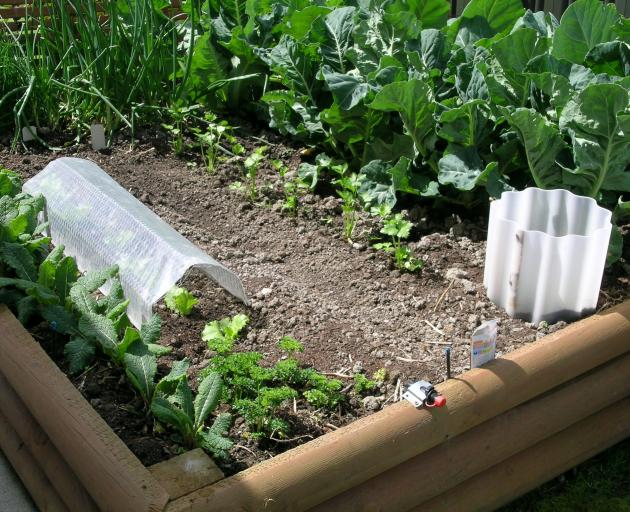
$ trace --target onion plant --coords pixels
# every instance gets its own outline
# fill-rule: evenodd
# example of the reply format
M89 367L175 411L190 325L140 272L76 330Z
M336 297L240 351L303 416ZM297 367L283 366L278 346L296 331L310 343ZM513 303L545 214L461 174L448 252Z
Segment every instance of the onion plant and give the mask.
M122 0L107 2L92 0L35 0L32 11L27 11L22 28L19 32L7 30L7 41L0 42L0 62L7 63L0 75L0 111L12 104L16 135L25 124L45 125L51 128L69 128L81 131L95 120L102 121L110 132L124 125L132 130L139 119L160 111L150 107L174 105L181 96L194 43L194 18L183 22L164 13L169 3L151 0ZM8 42L15 46L11 52L6 49Z

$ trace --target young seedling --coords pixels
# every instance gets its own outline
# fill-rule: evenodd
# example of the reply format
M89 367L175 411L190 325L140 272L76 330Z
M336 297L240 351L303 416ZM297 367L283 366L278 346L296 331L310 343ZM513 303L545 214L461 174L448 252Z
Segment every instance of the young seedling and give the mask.
M303 346L297 339L287 336L280 339L277 346L286 353L288 357L279 361L272 367L261 366L262 354L255 352L231 352L233 342L225 341L225 334L216 333L221 328L215 324L212 328L212 332L206 332L206 338L213 340L211 348L219 353L212 358L208 367L202 374L213 372L220 374L226 384L224 397L246 421L254 438L271 437L275 435L282 437L288 433L289 424L278 416L278 409L287 400L296 398L301 393L311 405L320 408L333 408L343 399L341 381L328 378L311 368L303 369L294 357L296 353L303 351Z
M202 339L207 343L209 348L221 355L231 352L235 341L238 339L239 335L250 320L245 314L238 314L231 318L225 318L218 321L213 321L205 325L202 334Z
M354 377L354 391L358 394L363 394L369 391L374 390L377 386L377 382L373 380L368 379L365 375L361 373L357 373Z
M285 336L280 339L278 343L278 347L287 353L290 358L294 357L297 352L303 352L304 350L303 344L297 340L289 336Z
M250 201L255 201L258 195L256 181L259 167L265 158L265 153L267 150L267 146L261 146L253 151L245 160L243 164L245 169L248 183L248 193Z
M279 174L284 196L284 202L282 207L283 211L287 211L291 215L296 215L299 202L298 199L298 195L300 188L300 183L292 180L287 180L285 176L289 170L287 166L283 164L280 160L275 159L272 163Z
M219 153L222 149L221 144L222 139L229 128L229 126L226 121L216 122L217 117L213 114L207 112L204 116L204 120L206 124L204 129L198 128L193 128L192 130L198 142L202 157L207 171L211 173L214 171Z
M333 182L341 188L336 191L343 201L342 208L342 215L344 226L344 235L347 240L351 240L358 220L357 211L360 206L359 199L359 189L364 177L353 172L351 175L341 177Z
M422 268L425 263L421 260L414 257L410 249L402 242L409 237L413 224L409 221L405 219L401 213L397 213L392 216L388 208L380 208L376 213L381 216L383 222L383 226L380 232L390 237L390 241L373 244L375 248L394 255L394 263L397 269L410 272L414 272Z
M182 287L175 286L168 291L164 298L165 304L169 310L182 316L187 316L191 313L194 306L198 303L198 299L193 296L189 291Z
M180 155L184 150L185 146L184 142L186 129L193 119L199 119L193 114L202 107L199 105L192 105L190 106L172 106L167 109L167 113L171 120L171 123L163 123L162 126L170 135L172 139L171 144L172 148L176 155Z

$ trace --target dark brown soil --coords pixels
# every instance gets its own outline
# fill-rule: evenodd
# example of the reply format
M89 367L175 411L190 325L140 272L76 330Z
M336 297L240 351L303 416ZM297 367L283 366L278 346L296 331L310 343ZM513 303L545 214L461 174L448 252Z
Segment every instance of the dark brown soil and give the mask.
M233 299L203 276L188 276L185 284L201 301L189 318L181 318L157 306L164 321L162 343L174 347L173 357L190 357L193 375L206 366L211 355L200 335L206 322L240 313L248 314L252 321L239 349L261 351L271 364L281 356L275 344L284 335L294 336L306 346L301 361L323 372L351 375L360 370L368 374L385 367L391 379L369 401L374 410L391 401L398 378L403 385L422 379L439 382L445 379L444 348L451 345L453 374L468 370L470 334L484 319L499 319L498 355L534 341L564 325L538 326L510 318L487 299L482 285L484 258L486 211L477 212L480 218L464 219L416 208L408 212L418 226L410 246L426 266L417 276L393 270L389 257L369 247L370 236L377 232L373 220L364 215L359 223L352 244L342 238L340 201L335 197L309 194L301 197L297 218L281 212L281 184L269 161L280 157L294 172L300 160L300 149L283 146L273 135L262 134L271 155L258 177L259 199L251 204L242 192L230 190L228 184L244 180L241 158L223 161L211 175L193 160L185 161L146 143L133 150L122 144L103 154L79 145L57 155L47 152L16 155L0 151L0 164L31 177L57 156L68 155L91 159L180 232L239 275L252 301L250 308ZM97 367L76 384L133 450L147 464L176 450L164 435L160 447L146 453L135 445L153 428L150 420L136 419L137 426L123 426L115 418L118 412L136 399L124 384L118 385L115 371L96 381L101 392L92 396L88 388L101 370ZM358 397L340 414L313 415L308 409L298 408L298 414L289 414L296 426L297 444L367 413ZM260 445L239 438L246 427L237 421L231 433L237 443L226 471L233 472L295 445L291 443ZM628 295L628 281L618 269L606 275L598 306L612 305ZM119 398L104 396L101 391L114 381ZM256 137L240 141L249 150L264 143ZM136 438L123 435L126 428L136 431Z

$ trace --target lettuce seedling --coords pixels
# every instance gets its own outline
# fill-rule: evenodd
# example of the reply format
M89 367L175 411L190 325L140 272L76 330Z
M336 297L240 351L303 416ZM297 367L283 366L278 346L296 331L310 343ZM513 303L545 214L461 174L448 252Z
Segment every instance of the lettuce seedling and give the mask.
M231 318L225 318L218 321L213 321L205 325L202 334L203 341L207 342L209 348L215 351L219 354L226 354L232 351L233 345L236 340L249 321L249 318L243 314L238 314Z
M212 372L205 376L199 384L196 396L194 396L187 379L188 361L183 360L173 364L172 371L158 382L151 404L151 410L158 420L176 429L180 442L187 448L201 447L217 458L226 458L229 450L233 444L231 440L225 436L231 425L231 415L227 413L218 414L210 428L206 427L206 421L219 403L223 386L221 377L218 373Z
M168 291L164 298L165 305L172 311L182 316L187 316L191 313L194 306L198 303L198 299L193 296L186 288L175 286Z

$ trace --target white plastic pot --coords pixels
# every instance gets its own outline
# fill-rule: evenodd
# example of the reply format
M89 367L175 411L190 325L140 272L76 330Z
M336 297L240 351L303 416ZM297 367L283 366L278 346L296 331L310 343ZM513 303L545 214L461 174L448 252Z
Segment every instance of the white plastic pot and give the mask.
M523 191L502 193L501 199L491 203L490 211L484 279L488 297L510 315L535 323L574 319L593 312L596 306L604 268L611 229L611 212L598 206L594 199L576 195L565 190L547 190L529 188Z

